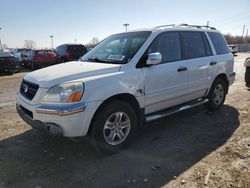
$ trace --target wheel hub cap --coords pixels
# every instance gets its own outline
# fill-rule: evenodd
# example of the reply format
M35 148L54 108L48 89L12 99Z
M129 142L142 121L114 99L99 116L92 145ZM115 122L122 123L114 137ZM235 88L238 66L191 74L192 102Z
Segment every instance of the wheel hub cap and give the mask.
M106 142L112 145L117 145L123 142L127 137L130 131L131 124L129 116L126 113L122 112L117 112L113 114L106 120L103 131L103 135Z
M217 105L221 104L222 100L223 102L224 92L224 87L220 84L219 84L215 87L214 91L213 98L214 103Z

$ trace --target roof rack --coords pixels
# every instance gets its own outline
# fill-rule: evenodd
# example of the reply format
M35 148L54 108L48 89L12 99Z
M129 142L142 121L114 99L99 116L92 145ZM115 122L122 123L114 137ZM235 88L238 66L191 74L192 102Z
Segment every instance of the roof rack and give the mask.
M192 25L183 23L181 24L172 24L157 26L153 28L171 27L185 27L192 28L193 27L201 29L204 28L213 30L217 30L216 29L215 27L211 27L207 25Z
M217 29L215 27L211 27L207 25L191 25L187 24L183 23L185 24L180 24L175 27L180 27L184 26L185 27L191 27L202 28L200 29L205 28L215 30Z

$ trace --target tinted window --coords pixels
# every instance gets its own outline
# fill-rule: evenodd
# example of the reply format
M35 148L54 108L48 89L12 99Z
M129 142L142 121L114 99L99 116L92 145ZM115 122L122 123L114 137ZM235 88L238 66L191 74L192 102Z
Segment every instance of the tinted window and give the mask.
M59 54L61 54L61 55L65 53L66 53L66 46L64 45L60 46L59 47Z
M168 32L170 33L166 33L162 34L156 38L156 39L151 45L148 51L148 53L151 53L160 52L162 56L162 63L177 61L182 59L181 49L181 45L180 40L179 33L175 32Z
M220 33L208 32L208 34L213 44L217 54L219 55L220 54L225 54L230 53L230 51L227 45L227 43L223 36Z
M203 38L201 32L182 32L183 43L184 53L186 59L195 58L203 57L206 56L206 50Z
M68 47L68 51L71 53L78 52L85 53L87 51L85 47L81 45L69 45Z
M209 44L207 38L205 34L203 32L203 37L206 49L206 54L207 56L211 56L212 54L212 52Z

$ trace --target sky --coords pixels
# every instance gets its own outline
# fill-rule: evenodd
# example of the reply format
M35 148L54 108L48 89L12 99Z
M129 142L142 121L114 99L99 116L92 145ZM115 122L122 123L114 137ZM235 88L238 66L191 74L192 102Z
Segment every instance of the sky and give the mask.
M36 44L36 48L51 48L51 41L49 36L53 35L54 47L64 43L75 43L75 39L80 43L85 44L89 42L93 37L97 37L101 40L110 35L125 31L123 23L129 23L128 30L152 27L159 25L184 23L204 25L209 21L210 25L215 27L223 33L230 33L233 35L242 35L244 24L250 36L250 0L209 0L205 1L199 0L0 0L0 38L3 44L7 44L9 48L23 47L25 40L33 40Z

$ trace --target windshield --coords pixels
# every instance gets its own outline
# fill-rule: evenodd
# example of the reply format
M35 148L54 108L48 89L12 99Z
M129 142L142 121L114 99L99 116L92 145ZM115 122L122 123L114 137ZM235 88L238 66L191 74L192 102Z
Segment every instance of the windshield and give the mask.
M105 63L111 63L122 64L127 63L130 61L146 40L150 34L152 32L133 32L129 33L124 33L111 36L107 38L100 43L94 48L86 54L81 58L81 61L89 61Z

